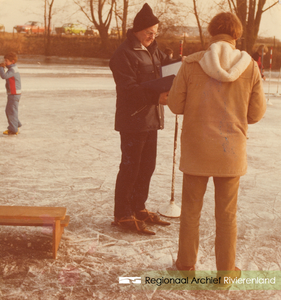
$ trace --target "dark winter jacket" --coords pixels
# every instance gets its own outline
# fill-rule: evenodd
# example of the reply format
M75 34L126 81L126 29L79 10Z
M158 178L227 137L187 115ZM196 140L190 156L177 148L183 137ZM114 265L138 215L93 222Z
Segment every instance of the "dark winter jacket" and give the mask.
M116 85L117 96L115 122L115 130L125 132L136 132L162 129L164 125L164 111L163 106L158 104L159 94L148 92L141 87L140 83L158 78L160 77L160 69L161 65L167 63L168 57L158 49L156 40L146 49L135 36L130 28L127 33L127 38L114 53L110 61L110 65Z

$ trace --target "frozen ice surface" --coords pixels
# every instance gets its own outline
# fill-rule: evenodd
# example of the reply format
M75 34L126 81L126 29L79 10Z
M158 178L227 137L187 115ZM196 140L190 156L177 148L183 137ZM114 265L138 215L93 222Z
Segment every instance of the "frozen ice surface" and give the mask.
M72 91L101 90L115 90L114 83L111 74L110 69L106 67L81 65L65 65L49 64L45 65L27 64L18 64L19 70L22 80L22 87L23 95L27 92L41 92L56 91L60 92L64 91L68 92ZM2 83L0 87L0 93L5 91L5 87Z
M0 205L11 205L65 206L70 217L70 223L63 236L56 261L52 260L50 234L44 228L0 226L0 300L25 299L185 299L281 299L281 291L155 291L126 289L118 284L118 276L130 276L137 270L163 270L172 265L177 256L179 219L171 219L171 225L167 227L153 226L156 236L145 236L134 233L128 233L112 226L114 188L120 160L119 134L114 131L115 87L109 68L100 66L19 64L23 86L23 92L18 113L23 126L18 137L0 136L1 161L0 166ZM274 106L269 106L265 116L258 124L249 126L248 155L248 173L242 177L239 195L238 216L237 266L244 270L280 270L281 252L280 228L281 224L280 164L281 134L281 96L268 95ZM159 132L157 165L151 184L150 195L147 204L148 209L155 211L170 201L171 189L173 143L175 116L166 108L165 130ZM201 218L200 243L197 266L197 270L215 270L214 242L215 232L213 190L211 179L207 191ZM0 124L3 132L7 125L5 113L6 96L3 81L0 87ZM175 202L180 207L182 176L177 166L175 190ZM271 93L276 93L277 83L276 78L271 82ZM267 94L268 84L266 80L264 89ZM177 150L177 162L180 157Z

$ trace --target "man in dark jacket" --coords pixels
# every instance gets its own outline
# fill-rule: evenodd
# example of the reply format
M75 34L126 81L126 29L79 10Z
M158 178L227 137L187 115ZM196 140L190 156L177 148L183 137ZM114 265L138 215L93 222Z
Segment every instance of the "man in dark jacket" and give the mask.
M167 93L158 94L158 93L145 90L141 85L142 82L149 81L160 77L159 73L161 65L167 63L168 57L158 49L155 39L157 33L159 20L153 13L149 5L146 2L134 19L133 28L128 30L127 34L127 38L114 53L110 61L110 67L112 71L116 85L117 96L115 122L115 130L120 131L122 157L119 170L117 177L115 191L115 208L114 212L115 220L113 224L122 226L129 229L132 229L149 234L156 234L146 229L145 222L163 225L169 225L170 223L160 220L158 214L150 212L144 208L148 196L150 180L155 168L157 143L157 129L163 129L164 123L164 111L161 103L167 98Z

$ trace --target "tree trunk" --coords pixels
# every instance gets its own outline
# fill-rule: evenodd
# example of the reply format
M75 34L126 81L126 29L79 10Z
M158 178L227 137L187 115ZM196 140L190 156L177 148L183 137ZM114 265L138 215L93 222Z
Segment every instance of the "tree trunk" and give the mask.
M83 1L86 2L88 6L89 5L90 12L88 13L84 6L78 0L73 1L80 7L80 9L85 15L88 19L90 21L95 25L95 27L99 32L99 33L101 40L102 47L104 51L107 51L109 44L109 37L108 32L112 17L114 5L116 0L110 0L110 8L106 15L104 12L104 8L105 2L104 0L96 0L98 1L91 0ZM97 13L97 17L96 18L95 13ZM105 19L104 21L104 17L105 15Z
M201 27L199 16L197 11L196 0L193 0L194 12L194 14L196 18L199 31L201 44L203 49L205 49L205 44L204 37L202 31L202 25Z
M243 28L243 34L241 38L241 50L246 50L247 32L247 0L237 0L236 3L237 3L236 12L236 13L242 24Z
M123 3L123 8L122 25L122 40L125 40L126 38L127 24L128 8L129 4L129 0L124 0Z
M48 56L50 55L50 50L51 38L50 34L51 28L52 10L53 5L54 1L55 0L52 0L49 6L48 14L48 18L47 35L47 42L45 48L45 55Z
M98 26L97 29L98 29L101 41L101 43L102 49L106 51L108 49L109 45L109 38L108 29L104 26Z
M44 0L44 30L45 28L44 37L44 48L46 48L46 42L47 26L47 0Z
M250 55L253 51L253 47L256 41L258 34L263 10L266 0L252 0L237 0L236 3L237 4L236 9L236 13L238 17L242 23L243 27L243 35L241 39L241 50L246 50Z

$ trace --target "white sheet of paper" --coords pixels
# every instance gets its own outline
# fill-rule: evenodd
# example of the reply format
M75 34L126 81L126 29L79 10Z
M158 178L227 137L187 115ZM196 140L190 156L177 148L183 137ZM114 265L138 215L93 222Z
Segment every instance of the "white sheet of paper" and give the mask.
M180 61L178 62L177 62L164 66L161 67L161 73L162 77L165 77L171 75L177 75L178 71L180 68L182 64L182 62Z

